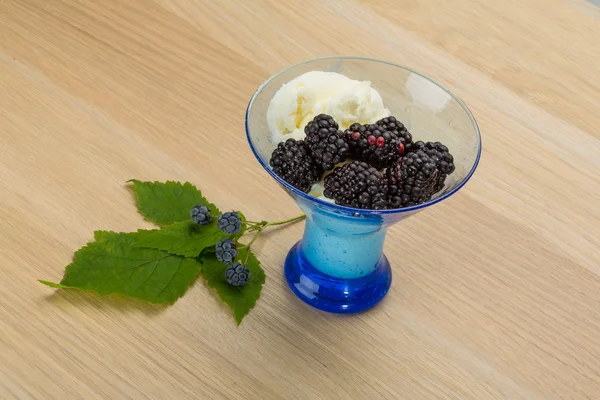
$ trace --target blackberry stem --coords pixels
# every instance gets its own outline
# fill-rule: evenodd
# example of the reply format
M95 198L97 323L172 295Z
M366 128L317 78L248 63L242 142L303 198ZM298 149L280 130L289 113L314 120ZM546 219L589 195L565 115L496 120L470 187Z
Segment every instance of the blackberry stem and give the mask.
M264 227L274 226L281 225L294 222L300 220L304 219L307 217L304 214L299 216L285 220L276 222L267 222L265 226ZM267 221L262 221L265 222Z
M247 225L249 226L248 231L252 231L257 230L266 225L267 223L267 221L256 222L250 221L246 221Z
M251 246L262 232L262 230L259 230L254 236L250 242L246 245L246 256L244 262L244 266L245 264L246 266L249 255L250 248Z
M281 225L295 222L306 218L305 214L298 216L285 220L273 222L263 221L258 222L250 221L245 222L250 225L249 231L256 231L255 235L247 245L242 245L242 248L246 248L246 255L245 259L244 264L246 264L248 259L250 247L256 240L263 231L268 227Z

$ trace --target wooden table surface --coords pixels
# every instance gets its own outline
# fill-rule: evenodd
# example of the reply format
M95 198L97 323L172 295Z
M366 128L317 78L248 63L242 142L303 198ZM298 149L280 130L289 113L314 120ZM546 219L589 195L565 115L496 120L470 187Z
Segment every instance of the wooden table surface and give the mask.
M0 0L0 399L600 399L600 10L588 2L551 0L360 0L214 0ZM258 85L285 65L331 53L385 58L420 70L444 83L468 104L480 124L484 145L480 167L468 185L452 198L390 229L385 251L394 268L394 282L386 299L372 311L354 316L332 316L307 307L290 293L281 274L285 253L303 232L301 223L259 240L257 250L268 276L261 300L240 327L201 280L170 308L76 291L55 291L38 283L36 279L60 280L73 252L92 238L93 229L128 231L150 226L137 214L126 179L192 181L224 209L240 209L255 219L281 219L299 214L296 206L256 162L246 142L243 123L246 103Z

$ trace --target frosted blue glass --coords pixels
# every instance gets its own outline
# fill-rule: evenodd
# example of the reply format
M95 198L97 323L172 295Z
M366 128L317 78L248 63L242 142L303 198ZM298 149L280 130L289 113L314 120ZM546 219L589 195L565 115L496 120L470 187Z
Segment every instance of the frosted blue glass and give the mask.
M313 215L307 218L305 230L301 248L307 260L319 271L337 278L352 279L362 277L372 273L382 254L386 230L379 227L352 225L351 222L338 220L333 216Z
M392 225L456 193L475 172L481 153L481 138L476 122L467 107L455 96L434 81L412 70L385 61L348 57L330 57L301 62L276 74L259 87L249 103L246 115L246 129L250 147L262 166L297 203L307 216L303 238L289 251L285 263L285 277L292 291L307 304L322 310L339 313L351 313L363 311L374 306L384 297L391 285L391 268L383 250L387 230ZM364 210L336 205L325 200L313 197L289 185L274 173L269 165L270 156L277 143L272 139L267 126L266 115L269 102L280 86L304 73L315 70L337 72L357 80L369 80L382 97L386 107L405 124L416 140L444 142L454 156L456 171L446 179L445 187L428 202L415 206L391 210Z

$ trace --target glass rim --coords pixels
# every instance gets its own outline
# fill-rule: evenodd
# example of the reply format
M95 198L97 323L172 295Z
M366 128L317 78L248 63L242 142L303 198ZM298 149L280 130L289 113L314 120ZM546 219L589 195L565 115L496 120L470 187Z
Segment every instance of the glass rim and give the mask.
M478 125L472 113L468 107L462 100L443 85L435 80L411 68L385 60L356 56L326 56L305 60L291 65L275 73L260 85L254 93L249 101L245 115L245 127L247 139L254 155L263 168L280 184L288 190L299 196L328 208L350 214L373 215L406 213L428 207L450 197L465 185L473 175L479 163L482 149L482 140ZM408 71L417 75L432 83L447 93L459 105L469 118L477 136L477 156L470 170L460 182L449 191L438 197L417 205L400 208L379 210L354 208L340 205L317 198L292 186L276 174L261 158L253 142L249 126L249 119L255 99L269 83L284 73L301 65L312 63L327 60L344 60L365 61L388 65Z

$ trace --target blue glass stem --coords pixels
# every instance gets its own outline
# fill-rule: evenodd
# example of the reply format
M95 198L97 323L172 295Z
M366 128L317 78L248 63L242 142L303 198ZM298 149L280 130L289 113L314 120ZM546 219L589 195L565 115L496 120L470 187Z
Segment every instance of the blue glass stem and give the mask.
M382 299L389 289L391 282L391 267L382 252L386 231L380 218L366 218L342 216L313 209L308 212L303 239L290 250L285 262L285 275L291 289L299 298L316 308L335 313L350 313L359 312L372 307Z
M329 214L315 212L307 217L304 236L302 240L302 250L307 260L316 269L335 278L352 279L363 277L373 272L382 256L386 230L381 227L381 223L356 218L345 218Z

